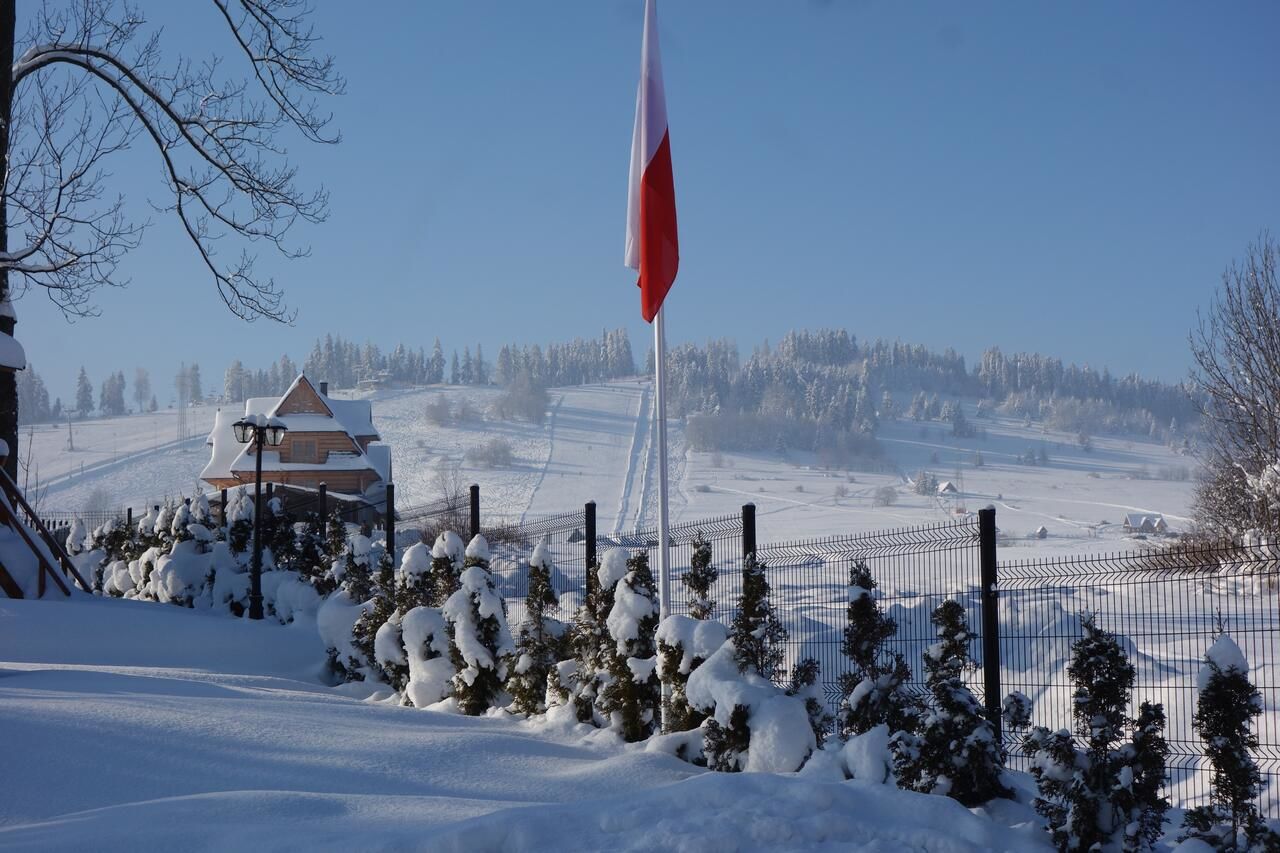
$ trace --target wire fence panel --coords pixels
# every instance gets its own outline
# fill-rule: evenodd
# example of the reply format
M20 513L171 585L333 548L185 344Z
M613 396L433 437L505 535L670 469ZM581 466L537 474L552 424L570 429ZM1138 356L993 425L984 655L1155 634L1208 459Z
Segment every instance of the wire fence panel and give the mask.
M1280 683L1277 679L1277 639L1280 635L1280 556L1271 547L1185 549L1006 563L1000 565L1001 670L1003 691L1020 690L1035 701L1033 722L1051 729L1071 728L1072 687L1067 674L1072 644L1081 637L1080 615L1093 613L1097 626L1115 634L1137 670L1130 711L1134 717L1142 700L1163 703L1167 719L1166 735L1170 746L1168 793L1175 806L1190 807L1208 803L1210 769L1203 755L1204 745L1191 726L1198 699L1197 678L1207 651L1220 630L1225 629L1244 652L1250 665L1250 678L1263 696L1264 710L1253 728L1260 742L1256 753L1262 775L1269 783L1259 804L1267 817L1280 817ZM1005 734L1012 768L1029 769L1029 758L1022 753L1020 736Z
M842 649L847 618L849 569L860 561L866 564L877 584L877 598L882 609L897 622L897 632L887 645L903 654L911 668L914 688L923 691L922 655L925 648L937 640L929 619L934 608L948 597L964 604L974 638L973 653L981 658L978 529L976 520L964 520L930 526L764 545L756 553L766 565L775 608L788 634L785 662L788 668L807 656L817 660L821 668L820 684L830 712L837 713L843 698L839 680L850 668ZM974 688L981 697L980 682Z
M498 521L482 523L481 532L489 542L491 555L491 570L508 607L508 621L514 636L518 636L520 625L525 621L529 579L529 562L536 547L541 543L546 546L553 564L551 584L561 603L547 610L548 615L566 622L571 620L586 589L587 563L586 516L584 508L572 512L536 517L528 517L519 523L509 524Z

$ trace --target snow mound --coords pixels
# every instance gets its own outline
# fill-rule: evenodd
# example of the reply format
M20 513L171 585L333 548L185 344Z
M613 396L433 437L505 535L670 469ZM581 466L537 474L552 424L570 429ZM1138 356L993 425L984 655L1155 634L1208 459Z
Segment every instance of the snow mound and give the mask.
M490 549L486 538L481 534L477 534L467 545L465 551L466 558L482 561L486 563L490 562Z
M706 774L634 795L585 803L512 809L448 826L434 838L433 849L443 851L501 850L510 853L566 849L566 827L572 827L572 849L623 851L738 851L742 853L821 850L924 851L931 853L976 853L980 851L1048 851L1043 831L1027 826L1009 828L973 814L955 801L857 781L835 783L763 774Z
M464 552L464 543L459 535L451 531L444 531L438 535L433 545L431 554L434 559L448 559L457 565L461 565Z

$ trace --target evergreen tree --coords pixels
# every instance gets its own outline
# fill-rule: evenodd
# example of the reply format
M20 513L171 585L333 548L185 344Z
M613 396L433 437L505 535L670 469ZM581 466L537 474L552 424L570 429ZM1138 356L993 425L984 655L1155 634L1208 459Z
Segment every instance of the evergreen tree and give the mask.
M817 684L820 673L820 662L811 656L798 661L791 674L790 683L786 691L788 695L798 696L804 699L810 726L814 734L817 747L821 748L834 721L822 699L821 691Z
M984 717L982 707L964 681L964 673L974 666L969 654L971 637L963 607L955 600L946 600L934 610L931 619L937 631L938 642L927 648L923 659L931 701L921 718L918 734L903 740L903 748L898 752L897 773L900 784L913 790L949 796L967 806L974 806L997 797L1009 797L1013 794L1000 780L1005 759L991 723Z
M1077 747L1069 731L1051 732L1042 726L1031 729L1023 746L1032 759L1032 773L1040 790L1034 806L1045 819L1053 841L1060 851L1101 849L1147 850L1159 832L1168 803L1157 795L1164 779L1164 755L1168 752L1161 730L1164 724L1163 707L1144 703L1138 721L1130 721L1125 714L1136 672L1115 637L1096 626L1092 616L1082 618L1083 637L1074 644L1068 674L1075 686L1072 699L1073 719L1083 748ZM1123 743L1126 725L1137 723L1129 743Z
M910 669L901 654L888 652L884 645L896 632L896 622L881 611L873 596L876 584L865 562L857 561L850 570L849 590L850 598L842 648L843 654L850 660L851 670L840 677L840 686L844 698L839 719L840 732L846 736L865 733L878 725L886 724L891 734L900 732L913 733L918 727L919 705L905 688L910 676Z
M742 568L742 590L730 630L730 637L734 644L736 661L740 672L751 671L770 681L776 677L784 655L783 646L789 635L777 618L769 597L771 590L765 575L766 566L752 552L747 555Z
M596 702L613 655L607 623L608 616L613 607L616 584L627 574L630 555L625 548L611 548L597 564L588 566L584 602L575 616L571 632L571 640L576 667L573 689L573 700L577 718L582 722L601 722L596 719Z
M433 607L441 607L460 587L460 576L464 567L464 545L460 537L451 531L443 531L437 537L431 550L431 566L426 585L428 589L428 604Z
M93 409L93 396L92 387L84 367L82 365L77 379L76 396L76 407L81 417L86 417Z
M457 351L455 350L452 355L450 366L449 384L454 385L460 384L461 380L461 373Z
M1243 653L1229 636L1223 632L1215 641L1207 654L1198 679L1199 699L1192 725L1205 743L1205 753L1212 767L1210 804L1189 810L1184 819L1181 839L1198 838L1220 853L1280 850L1280 837L1263 822L1256 804L1265 784L1252 754L1260 744L1252 722L1264 710L1261 694L1249 679L1248 665Z
M438 384L444 382L445 359L439 338L434 339L432 354L428 363L427 376L427 382L430 384Z
M466 551L466 567L460 578L461 587L445 602L442 612L449 627L451 638L450 655L457 672L453 679L453 694L462 713L475 716L501 704L502 689L508 673L507 660L515 651L506 618L506 606L494 583L489 567L489 551L485 538L478 534L468 545Z
M642 741L656 730L661 698L660 684L656 671L656 635L659 613L654 582L648 563L647 551L639 551L627 561L628 573L616 584L613 604L606 621L612 646L608 659L609 679L600 691L597 706L603 717L617 727L625 740L631 742Z
M526 598L526 615L516 645L516 661L507 682L507 691L512 695L515 711L526 714L536 714L545 711L548 676L565 654L565 641L566 633L564 624L546 614L546 608L557 606L558 599L552 585L551 574L554 567L549 551L544 541L535 548L528 565L528 590Z
M404 550L396 583L395 600L397 612L404 614L416 607L436 607L436 592L433 581L431 553L423 543L419 542Z
M692 554L690 560L690 569L681 578L689 594L689 608L691 617L698 620L707 620L713 618L716 602L710 596L711 589L718 577L718 571L712 564L712 551L710 543L706 541L699 530L692 545Z

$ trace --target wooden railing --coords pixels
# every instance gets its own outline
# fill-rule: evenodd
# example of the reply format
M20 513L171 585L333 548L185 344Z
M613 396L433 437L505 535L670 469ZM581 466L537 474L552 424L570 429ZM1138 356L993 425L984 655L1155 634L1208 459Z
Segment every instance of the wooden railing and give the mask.
M54 538L6 471L0 466L0 489L9 501L0 503L0 522L11 527L27 545L39 563L38 595L43 596L49 578L66 595L71 594L67 583L73 579L82 590L90 591L91 587L78 572L62 544ZM11 597L19 598L21 591L0 566L0 574L5 574L0 584ZM31 536L33 530L39 542Z

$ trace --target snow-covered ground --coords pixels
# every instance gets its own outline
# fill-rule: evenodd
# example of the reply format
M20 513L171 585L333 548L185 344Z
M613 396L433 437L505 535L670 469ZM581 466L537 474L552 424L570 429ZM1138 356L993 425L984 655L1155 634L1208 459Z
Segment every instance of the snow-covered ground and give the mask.
M0 848L15 850L502 850L592 850L741 851L811 850L1030 851L1048 849L1028 807L1004 802L993 807L994 820L947 799L907 793L865 782L831 780L821 774L707 774L670 756L622 744L609 732L498 716L471 718L406 708L321 685L319 668L324 656L313 622L301 621L284 628L151 603L79 597L71 601L0 601L0 728L6 740L0 779Z
M708 453L689 450L680 422L670 426L671 517L675 522L737 512L745 501L757 504L761 543L932 523L994 503L1008 559L1134 547L1120 528L1125 512L1162 513L1174 531L1188 528L1192 479L1160 479L1178 471L1194 478L1196 461L1145 437L1095 436L1088 452L1077 446L1076 437L1007 418L975 418L972 400L965 410L984 437L955 440L946 424L884 421L880 434L888 465L882 473L824 471L811 453ZM610 384L551 390L548 417L543 425L498 420L488 413L499 391L452 386L372 392L375 424L391 449L400 507L438 499L443 471L461 484L480 483L485 515L507 519L570 511L594 499L602 533L652 523L656 514L656 459L650 433L651 395L647 382L621 381ZM176 412L73 423L75 452L66 450L66 425L37 427L31 435L46 510L75 511L94 505L143 507L169 496L192 494L208 452L201 442L213 420L213 406L190 409L192 442L175 444ZM503 470L478 467L467 459L467 450L495 437L509 442L515 462ZM916 496L907 480L922 468L962 490L956 497ZM426 406L443 396L455 412L466 406L472 413L467 419L441 426L426 418ZM1016 457L1044 449L1048 465L1025 465ZM890 506L877 505L876 491L894 488L896 501ZM1041 524L1048 530L1045 540L1030 537Z

